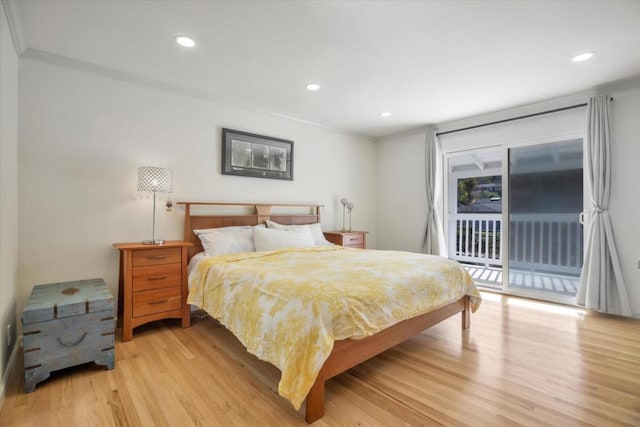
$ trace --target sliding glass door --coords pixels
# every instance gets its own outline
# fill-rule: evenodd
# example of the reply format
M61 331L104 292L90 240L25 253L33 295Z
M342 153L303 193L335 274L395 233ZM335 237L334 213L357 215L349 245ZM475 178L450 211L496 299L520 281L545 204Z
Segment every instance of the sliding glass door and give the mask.
M583 227L580 222L580 213L584 210L583 141L581 137L567 140L533 144L522 144L461 152L447 155L448 178L447 207L449 257L462 263L480 285L516 294L571 303L576 293L582 266L584 246Z
M507 286L515 290L570 297L575 297L582 266L584 245L583 228L580 222L580 214L583 210L583 147L582 138L565 141L508 148L508 225L507 229L508 239L508 277Z
M502 167L502 151L495 149L474 150L449 156L448 161L449 176L448 181L448 251L449 257L462 263L477 282L481 282L485 286L497 289L502 289L502 257L503 176Z

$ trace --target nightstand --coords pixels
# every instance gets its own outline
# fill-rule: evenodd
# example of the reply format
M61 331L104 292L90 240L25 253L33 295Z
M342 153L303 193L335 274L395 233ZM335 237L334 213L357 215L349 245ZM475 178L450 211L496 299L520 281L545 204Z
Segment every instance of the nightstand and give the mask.
M358 248L362 249L366 248L366 237L367 231L331 231L323 233L325 237L329 242L339 245L347 247Z
M132 243L114 243L113 247L120 250L120 279L118 311L122 326L122 341L132 340L134 328L152 321L170 318L181 318L183 328L190 327L190 315L189 306L186 302L188 289L187 278L187 249L192 243L181 241L168 241L161 245L151 245L138 242Z

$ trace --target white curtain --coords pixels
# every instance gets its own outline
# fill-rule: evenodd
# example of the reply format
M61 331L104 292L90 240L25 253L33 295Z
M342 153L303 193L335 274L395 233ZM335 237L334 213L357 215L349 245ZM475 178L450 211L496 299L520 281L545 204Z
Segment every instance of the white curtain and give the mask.
M585 164L591 186L593 209L589 216L586 252L576 303L601 312L631 316L630 305L615 244L611 220L609 213L609 205L611 182L611 147L609 117L609 105L610 95L599 95L588 100L587 155Z
M440 214L441 186L442 170L442 157L440 153L438 141L435 130L427 130L425 153L425 174L427 210L426 227L424 239L424 249L426 253L437 255L446 256L447 252L445 244L443 226Z

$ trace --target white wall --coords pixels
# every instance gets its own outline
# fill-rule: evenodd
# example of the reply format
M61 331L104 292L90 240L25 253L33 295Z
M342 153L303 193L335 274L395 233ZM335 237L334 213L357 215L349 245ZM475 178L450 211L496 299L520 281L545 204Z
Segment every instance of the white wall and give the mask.
M4 394L5 374L9 357L16 343L17 313L16 309L18 252L18 80L18 58L12 41L4 8L0 3L0 168L0 403ZM7 324L12 324L11 339L11 346L7 347Z
M378 213L377 232L377 248L391 250L405 250L415 252L422 252L423 241L426 224L425 173L425 144L426 136L424 132L377 143L377 162L378 178L377 209Z
M136 167L143 165L171 167L174 171L174 201L315 202L327 205L321 213L324 230L341 228L340 197L347 197L357 205L353 212L354 228L369 230L368 245L375 248L375 144L369 139L347 135L283 118L222 105L136 84L22 58L20 72L20 99L19 194L20 228L19 274L20 282L19 309L35 284L102 276L114 294L117 290L118 254L110 245L115 242L136 241L151 238L151 195L136 192ZM294 140L294 182L220 175L221 127ZM168 239L182 239L183 209L175 208L171 213L159 209L155 236Z
M640 227L636 224L640 207L637 184L640 180L640 169L637 164L640 157L640 79L603 88L613 94L614 100L611 105L613 148L612 161L613 169L612 178L613 184L610 207L615 237L634 315L640 317L640 272L637 268L637 261L640 257ZM425 131L412 134L384 139L377 142L378 162L380 174L377 198L379 216L377 239L379 249L393 249L419 251L425 224L424 158ZM560 136L586 131L586 108L581 108L442 136L441 141L443 153L515 142L531 141L552 136ZM560 107L586 102L590 94L581 94L574 96L438 125L439 132Z
M611 105L612 165L612 181L610 211L616 243L620 258L624 277L629 294L632 311L636 317L640 317L640 271L637 266L640 258L640 227L637 222L640 215L639 186L640 174L640 83L634 87L624 90L612 90L614 100Z

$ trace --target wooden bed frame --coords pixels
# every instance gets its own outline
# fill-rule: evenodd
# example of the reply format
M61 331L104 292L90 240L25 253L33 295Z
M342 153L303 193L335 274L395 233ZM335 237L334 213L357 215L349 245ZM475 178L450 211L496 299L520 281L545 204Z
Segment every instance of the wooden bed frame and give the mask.
M470 327L470 298L466 296L437 310L402 321L369 337L358 340L349 339L336 341L333 349L318 375L306 399L306 422L311 423L324 416L324 397L325 381L412 337L426 329L458 313L462 313L462 330ZM309 204L268 204L193 202L177 202L185 207L184 240L193 243L188 252L188 259L203 249L198 237L192 231L196 229L215 228L230 226L255 225L263 223L268 219L282 224L297 225L320 222L320 209L323 205ZM192 207L200 208L231 207L243 209L250 213L210 214L197 215L192 211ZM306 209L307 213L272 213L273 207L288 209Z

